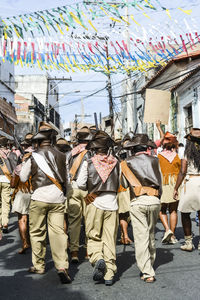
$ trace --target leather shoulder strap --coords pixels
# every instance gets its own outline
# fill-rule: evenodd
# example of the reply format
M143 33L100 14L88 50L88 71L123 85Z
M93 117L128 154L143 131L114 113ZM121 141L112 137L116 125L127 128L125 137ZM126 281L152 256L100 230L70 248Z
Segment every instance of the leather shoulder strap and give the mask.
M29 153L25 153L22 159L22 161L25 161L32 156L32 152L27 152Z
M62 191L63 191L62 187L58 181L54 178L50 176L45 173L45 174L57 187Z
M150 187L142 186L140 182L132 172L128 166L127 165L126 161L122 161L124 162L121 162L121 169L123 174L126 178L130 184L133 188L133 190L136 196L139 196L147 194L149 196L157 196L159 195L159 191L155 189Z
M80 165L84 157L88 150L85 150L83 151L78 155L74 161L72 166L69 172L71 176L71 181L73 180Z
M123 161L119 164L121 164L121 170L123 174L131 185L131 186L135 187L139 186L137 187L141 187L142 186L138 179L136 177L130 169L127 164L126 161Z
M11 176L10 172L7 167L4 159L2 159L4 158L0 156L1 162L3 163L0 163L0 167L5 176L7 177L9 181L11 180Z

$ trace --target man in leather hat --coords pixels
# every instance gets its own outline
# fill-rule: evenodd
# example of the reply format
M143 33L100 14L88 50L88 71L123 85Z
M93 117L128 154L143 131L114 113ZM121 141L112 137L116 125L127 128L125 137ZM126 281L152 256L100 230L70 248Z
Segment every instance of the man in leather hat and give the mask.
M78 144L75 148L72 149L70 156L68 160L68 166L70 175L71 185L71 189L68 194L67 199L68 197L68 230L70 242L70 246L71 260L74 264L79 262L78 251L79 253L79 243L81 227L82 217L85 217L85 206L84 197L86 196L86 192L79 189L76 182L79 172L81 166L86 159L89 158L89 153L86 147L88 143L91 139L92 135L89 129L85 126L80 129L77 134L76 137Z
M65 153L67 162L68 162L69 156L70 158L72 148L67 140L61 137L56 141L56 148L63 153ZM67 234L67 230L68 216L68 207L67 194L66 196L65 206L64 215L64 229L66 234ZM70 190L71 185L68 185L68 189L67 190L69 195L71 195Z
M10 209L11 195L12 190L10 187L10 182L12 173L17 164L18 160L18 158L16 154L10 151L7 147L8 139L4 136L0 137L0 233L3 231L3 233L8 233L8 226Z
M40 124L39 131L33 138L33 140L37 140L38 148L24 164L20 173L20 181L25 182L32 176L31 182L33 192L31 196L31 202L29 210L30 236L32 251L32 261L33 265L29 270L30 273L43 274L45 273L45 263L46 243L47 225L52 256L60 279L61 283L70 283L71 280L68 274L68 266L69 268L67 252L67 237L64 231L64 206L67 178L66 169L66 156L51 146L52 141L57 133L48 123L42 122Z
M91 264L94 266L93 279L95 281L100 281L104 278L106 286L112 285L114 281L114 275L117 269L116 264L116 240L118 225L118 214L117 193L119 186L119 164L116 158L109 154L109 149L114 145L112 140L104 131L97 131L92 141L88 144L87 148L91 150L95 154L91 158L84 162L81 168L77 181L77 185L84 190L88 189L88 194L85 200L87 205L86 212L86 235L88 239L87 249Z
M157 146L150 140L146 134L136 134L132 139L126 143L124 147L132 150L132 156L126 158L124 162L121 163L122 179L122 183L124 187L130 186L131 205L130 212L133 230L135 248L135 252L137 264L141 272L141 279L149 283L155 281L155 273L153 267L156 255L155 240L154 232L160 209L160 198L162 191L161 175L160 171L158 158L154 156L151 156L147 150L150 146L151 150ZM124 179L127 184L124 184Z

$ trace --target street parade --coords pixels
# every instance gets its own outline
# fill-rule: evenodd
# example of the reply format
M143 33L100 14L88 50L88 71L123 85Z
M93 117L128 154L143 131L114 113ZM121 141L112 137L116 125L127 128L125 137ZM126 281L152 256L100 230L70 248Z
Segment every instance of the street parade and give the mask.
M69 298L77 300L107 299L198 299L200 235L200 38L198 31L200 5L198 1L141 0L103 1L68 1L60 0L28 3L23 0L13 1L3 0L0 6L0 268L0 299L11 300L56 299Z

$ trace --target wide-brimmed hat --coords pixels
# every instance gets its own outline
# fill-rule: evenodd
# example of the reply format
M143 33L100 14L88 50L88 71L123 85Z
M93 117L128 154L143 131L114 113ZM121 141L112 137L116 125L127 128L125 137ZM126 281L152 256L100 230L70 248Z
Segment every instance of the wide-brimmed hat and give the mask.
M76 136L76 140L79 142L87 142L91 140L93 136L93 135L90 130L87 126L82 127L77 133Z
M151 140L149 138L147 134L135 134L133 138L130 140L126 140L123 145L123 148L126 149L138 146L145 146L150 147L154 149L157 148L156 144Z
M101 130L98 130L86 147L86 149L94 149L109 148L115 145L115 143L109 135L105 132Z
M121 143L124 149L125 147L126 146L128 142L132 141L132 139L133 139L135 135L134 132L131 131L127 133L124 137Z
M0 147L4 147L7 146L8 140L9 139L3 136L1 136L0 139Z
M135 135L133 131L128 132L125 136L124 135L123 142L127 140L132 140Z
M66 152L71 150L71 147L69 143L66 139L62 138L59 138L56 142L56 147L60 150L65 151L63 152L67 151Z
M198 128L192 128L189 134L187 134L184 138L188 139L187 140L200 143L200 129Z
M90 132L93 134L95 134L98 130L95 125L93 125L89 127Z
M178 142L177 137L173 134L167 131L164 136L164 140L163 138L162 143L164 145L171 143L169 144L175 144L173 145L178 146Z
M34 140L45 139L50 139L58 134L58 133L51 124L50 124L46 122L42 121L41 123L40 121L38 133L35 134L37 135L34 135L32 139Z
M22 147L23 146L27 146L32 144L32 142L33 134L31 133L27 133L24 138L24 141L21 142Z

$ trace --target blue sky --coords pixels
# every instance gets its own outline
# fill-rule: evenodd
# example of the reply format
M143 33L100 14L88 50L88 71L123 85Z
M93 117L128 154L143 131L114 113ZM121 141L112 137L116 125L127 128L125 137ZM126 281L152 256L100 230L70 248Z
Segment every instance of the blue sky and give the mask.
M70 74L65 72L51 72L51 76L59 76L72 77L72 82L66 82L60 86L60 92L69 93L66 97L63 97L60 103L61 105L75 100L80 100L82 95L83 96L90 94L97 90L105 87L107 78L103 74L91 72L87 73L74 73ZM6 17L25 13L40 10L42 10L64 5L68 5L83 2L80 0L33 0L0 0L0 13L1 17ZM93 115L94 112L101 112L103 116L108 115L108 100L107 91L105 90L97 95L85 100L84 99L85 113ZM193 12L191 17L195 18L199 17L199 6L195 5L200 1L196 0L160 0L160 2L168 8L175 8L179 6L183 7L186 9L192 8ZM75 104L60 107L61 118L66 121L65 122L73 120L75 114L81 114L81 106L79 101ZM162 13L156 12L151 14L153 20L149 21L149 19L141 18L140 22L148 26L148 22L156 27L158 22L159 23L165 22L167 16ZM41 72L42 71L17 67L15 71L16 74L21 74L35 72ZM183 14L176 9L172 11L173 15L173 19L177 19L178 23L182 26L181 21L182 23L181 16L183 19ZM121 74L112 76L112 83L117 83L123 78ZM116 85L113 91L113 95L120 95L121 91L120 85ZM80 93L73 94L72 92L80 89ZM93 117L86 120L92 123ZM177 25L174 21L174 29L175 29ZM162 31L162 25L158 28Z

